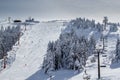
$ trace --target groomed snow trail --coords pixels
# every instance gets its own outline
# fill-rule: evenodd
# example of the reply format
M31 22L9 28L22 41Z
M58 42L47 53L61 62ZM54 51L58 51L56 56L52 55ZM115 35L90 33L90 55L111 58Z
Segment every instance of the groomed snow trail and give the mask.
M24 80L28 78L32 75L37 71L40 69L43 59L44 55L46 54L47 46L48 42L53 40L53 41L59 38L59 34L61 33L61 28L63 28L62 23L58 22L53 22L55 23L40 23L35 25L29 26L27 26L27 30L24 34L20 39L20 45L14 47L13 50L17 47L18 48L16 52L16 59L11 66L11 67L8 68L4 70L0 73L0 80Z

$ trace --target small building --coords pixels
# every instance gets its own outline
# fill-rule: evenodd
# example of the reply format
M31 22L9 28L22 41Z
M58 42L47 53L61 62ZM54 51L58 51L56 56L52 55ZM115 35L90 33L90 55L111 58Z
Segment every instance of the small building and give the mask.
M24 21L27 22L39 23L39 21L35 21L33 17L32 19L31 17L27 20Z
M14 20L14 23L21 23L23 21L19 20Z

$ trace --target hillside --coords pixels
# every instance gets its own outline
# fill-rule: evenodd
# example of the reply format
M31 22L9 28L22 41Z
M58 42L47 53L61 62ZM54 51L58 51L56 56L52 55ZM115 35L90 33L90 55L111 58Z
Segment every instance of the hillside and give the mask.
M91 53L93 53L95 48L94 45L99 45L100 43L102 47L101 35L106 36L107 36L105 43L105 54L101 54L100 57L100 64L104 66L104 65L107 67L101 67L101 78L104 80L120 80L119 73L120 73L120 69L119 64L111 64L111 62L115 55L117 40L119 38L118 34L120 34L120 27L116 25L117 29L118 30L113 30L114 25L110 24L106 27L106 30L102 31L101 27L102 25L98 23L97 25L94 21L93 19L92 21L86 20L84 24L84 20L83 18L83 23L79 23L79 20L74 20L70 22L67 26L64 26L62 21L41 22L40 24L27 25L26 29L28 30L24 31L24 26L22 26L22 30L23 34L20 39L20 43L18 46L17 43L13 46L12 50L8 52L8 56L12 56L15 60L9 65L8 64L6 69L1 70L0 75L0 79L5 80L52 80L50 79L57 80L83 80L84 71L85 69L90 76L91 76L91 80L96 80L97 78L97 58L95 58L96 62L91 62L91 58L95 55ZM45 74L43 69L42 69L45 58L47 54L47 51L49 51L49 43L53 43L54 48L52 49L57 48L53 53L57 54L59 53L55 52L56 50L61 51L59 50L65 51L65 55L68 48L67 42L71 42L68 44L73 46L69 49L74 52L74 49L77 49L76 52L81 52L81 50L90 50L85 53L87 55L87 59L82 63L85 67L81 66L81 61L80 62L76 61L76 65L80 64L81 71L78 70L78 68L70 67L68 67L67 63L62 62L64 63L63 67L57 67L57 70L51 69L54 71L50 71L49 74ZM11 26L15 24L8 24L6 23L4 24L6 27L10 25ZM65 44L66 48L60 49L60 46L62 46ZM85 49L87 44L89 43L91 42L87 48L88 49ZM47 57L48 62L52 59L48 59L51 57L50 56ZM75 53L70 52L70 57ZM67 58L65 56L62 60L66 62L68 62L63 59ZM94 41L95 39L95 43L92 43L92 39ZM104 55L108 55L105 58ZM80 57L81 60L83 59ZM77 44L77 46L74 45Z
M28 78L29 78L29 76L33 75L36 71L40 70L43 59L44 54L45 55L48 42L52 40L56 40L58 37L61 31L61 28L63 28L62 23L56 22L52 23L44 23L36 24L31 26L27 26L27 31L25 31L23 36L20 39L20 45L14 46L12 50L7 54L10 54L15 53L16 57L15 61L11 66L6 69L2 71L1 71L0 75L0 79L5 80L24 80Z
M119 80L119 76L117 74L116 70L119 70L119 63L117 64L113 64L112 61L115 57L116 53L116 47L117 41L119 38L119 25L118 25L115 23L111 23L109 22L106 27L107 28L104 28L104 24L95 23L95 21L86 19L76 18L78 19L72 20L71 20L67 27L64 30L60 35L59 39L54 42L49 42L47 53L44 59L43 66L44 72L49 75L51 75L55 78L52 79L58 80L62 80L64 79L63 76L59 71L61 72L61 68L63 74L67 74L65 75L65 79L76 80L80 79L82 80L83 78L84 71L85 71L90 75L92 80L96 80L97 78L97 67L98 69L97 62L97 57L95 56L96 50L101 49L102 51L100 54L100 66L104 66L105 67L101 67L101 78L105 80L113 80L115 77L115 80ZM64 70L74 70L72 71L70 76L70 72ZM78 77L77 79L75 76L76 74ZM75 70L75 74L73 74L74 72ZM115 74L112 73L114 72ZM103 48L104 46L104 50ZM52 71L56 71L54 72ZM119 49L119 46L118 47ZM119 53L118 54L119 56ZM96 61L93 61L94 60ZM56 72L57 71L57 74Z

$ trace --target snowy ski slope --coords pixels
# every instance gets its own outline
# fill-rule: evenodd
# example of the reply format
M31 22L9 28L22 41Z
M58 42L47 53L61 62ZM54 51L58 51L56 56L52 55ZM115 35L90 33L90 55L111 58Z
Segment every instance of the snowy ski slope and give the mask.
M31 26L27 26L27 30L24 34L20 39L20 45L16 46L14 46L13 50L17 50L15 51L16 53L15 52L16 56L16 59L11 66L12 67L10 67L6 69L1 72L0 73L0 80L24 80L26 79L40 69L44 55L45 55L47 48L47 46L48 42L53 40L53 41L57 39L58 39L59 35L61 32L61 28L63 28L62 23L58 22L53 22L55 23L41 23ZM10 53L9 51L9 54L13 52L12 50Z
M64 27L62 22L43 22L45 23L41 23L30 26L27 26L27 31L25 31L23 36L21 37L20 41L20 45L18 45L14 46L12 51L9 52L9 54L12 54L14 52L16 55L16 59L11 66L0 72L0 80L50 80L49 76L44 74L42 69L41 71L41 68L42 62L47 49L47 45L49 41L54 41L59 38L59 34L61 33L61 29L65 28ZM113 55L115 48L118 35L119 33L120 35L120 29L118 26L119 30L116 32L109 32L109 26L108 26L106 31L103 32L103 34L108 36L107 39L106 45L107 45L105 49L107 50L106 55L107 53L107 57L102 57L104 56L100 55L101 61L100 59L101 65L103 64L107 66L108 67L105 67L101 68L101 76L103 80L120 80L120 75L119 77L120 72L120 68L118 67L119 68L110 67L110 63L111 57L115 56ZM78 73L77 71L67 70L58 70L60 71L53 72L51 73L53 78L53 80L83 80L83 76L84 72ZM94 63L89 63L90 59L88 59L88 62L86 66L87 73L91 76L91 79L89 80L96 80L97 78L97 61ZM99 40L98 43L99 45Z

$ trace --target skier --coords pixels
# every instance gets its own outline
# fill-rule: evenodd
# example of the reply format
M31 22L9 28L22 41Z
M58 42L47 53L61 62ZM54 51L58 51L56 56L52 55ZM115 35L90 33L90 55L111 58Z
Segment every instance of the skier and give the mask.
M86 69L85 70L83 75L83 79L86 80L90 80L90 75L87 74Z

